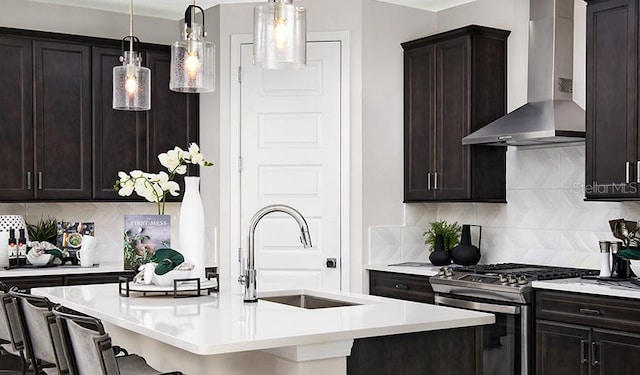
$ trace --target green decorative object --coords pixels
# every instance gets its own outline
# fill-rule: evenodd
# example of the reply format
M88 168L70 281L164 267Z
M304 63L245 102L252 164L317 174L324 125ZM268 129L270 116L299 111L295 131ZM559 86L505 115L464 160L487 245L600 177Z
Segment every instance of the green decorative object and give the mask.
M425 238L425 242L429 247L430 251L434 251L435 247L436 235L439 234L443 236L444 242L444 248L447 252L460 243L461 227L457 222L450 223L445 220L435 221L430 223L430 228L422 234Z
M57 242L57 219L48 217L45 219L42 215L38 222L34 224L27 223L27 228L28 236L30 241L45 241L55 245Z

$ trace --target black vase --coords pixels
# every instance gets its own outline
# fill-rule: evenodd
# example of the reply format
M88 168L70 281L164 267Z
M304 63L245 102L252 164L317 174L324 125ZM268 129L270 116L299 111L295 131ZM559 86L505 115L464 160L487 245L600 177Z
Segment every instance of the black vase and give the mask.
M451 257L454 263L460 265L467 266L476 265L479 261L481 257L480 251L478 247L471 244L470 225L465 224L462 228L461 240L459 245L455 247L451 250Z
M429 257L430 262L435 266L440 266L449 265L451 262L451 256L450 252L445 250L444 245L444 236L437 234L435 238L435 244L434 248Z

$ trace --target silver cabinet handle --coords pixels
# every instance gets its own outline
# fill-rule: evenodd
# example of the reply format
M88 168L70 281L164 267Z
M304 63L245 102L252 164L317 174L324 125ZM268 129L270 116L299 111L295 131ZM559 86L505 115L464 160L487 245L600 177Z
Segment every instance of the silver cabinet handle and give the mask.
M626 164L625 169L626 167L625 176L625 183L628 184L630 183L630 165L631 163L627 161Z
M436 171L434 174L434 189L437 190L438 188L438 174Z
M592 342L592 350L591 354L592 358L592 366L597 366L601 363L599 363L597 343L596 342Z
M588 347L589 342L585 340L581 340L581 352L580 350L581 363L586 364L584 363L589 363L589 360L587 356L588 349L589 345Z
M42 190L43 188L43 174L42 172L38 172L38 182L37 180L38 186L38 190Z
M637 161L636 164L636 183L640 184L640 161Z
M427 176L427 189L430 190L431 190L431 173L429 172Z
M27 177L26 175L27 181L27 190L32 190L32 172L28 171L30 172L27 172Z

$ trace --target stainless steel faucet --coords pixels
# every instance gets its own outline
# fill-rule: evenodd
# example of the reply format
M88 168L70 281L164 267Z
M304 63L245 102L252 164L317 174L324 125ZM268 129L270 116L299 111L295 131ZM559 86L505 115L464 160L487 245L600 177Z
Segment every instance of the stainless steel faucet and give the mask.
M244 302L257 302L256 289L255 253L254 244L254 238L255 230L260 220L265 216L273 212L280 212L288 214L296 220L300 228L301 233L300 240L304 248L310 248L312 245L307 223L304 217L295 209L289 206L280 204L276 204L267 206L256 212L249 223L248 234L248 254L246 268L243 266L242 275L238 277L238 282L245 286L244 298Z

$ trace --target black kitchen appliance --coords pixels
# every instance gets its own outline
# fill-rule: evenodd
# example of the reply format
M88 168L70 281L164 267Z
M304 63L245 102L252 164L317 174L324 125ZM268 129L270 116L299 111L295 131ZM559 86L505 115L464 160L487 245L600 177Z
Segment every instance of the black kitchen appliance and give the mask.
M430 282L435 294L435 304L493 313L497 319L495 324L482 327L483 347L483 373L494 375L532 375L533 326L531 281L579 277L583 275L597 275L600 271L583 269L510 263L496 264L453 267L443 267L436 276L430 277Z

